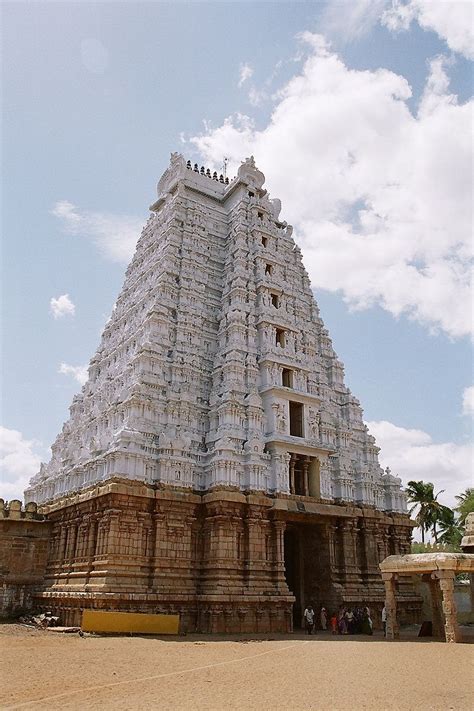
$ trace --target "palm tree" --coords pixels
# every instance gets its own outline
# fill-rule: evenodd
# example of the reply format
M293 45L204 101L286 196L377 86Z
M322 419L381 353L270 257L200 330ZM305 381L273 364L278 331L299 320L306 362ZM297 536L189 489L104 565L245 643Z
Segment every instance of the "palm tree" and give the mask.
M437 524L446 514L447 508L436 499L444 490L440 491L435 495L433 482L413 481L408 482L406 490L409 502L414 504L410 510L410 515L418 508L415 518L417 525L421 530L422 538L422 542L425 543L425 532L432 529L435 540L437 543Z
M458 522L460 526L464 527L466 518L469 513L474 512L474 488L467 488L464 492L459 495L455 497L458 501L458 505L455 509L459 514L459 520Z
M462 535L461 529L457 521L453 510L446 507L443 516L439 519L438 523L441 535L439 539L441 543L459 547L461 541Z

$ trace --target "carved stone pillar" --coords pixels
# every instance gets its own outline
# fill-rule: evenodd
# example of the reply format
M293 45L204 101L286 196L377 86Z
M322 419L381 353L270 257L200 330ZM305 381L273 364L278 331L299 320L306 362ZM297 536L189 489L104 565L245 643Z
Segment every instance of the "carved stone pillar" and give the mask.
M120 554L120 539L119 524L121 513L122 513L120 509L114 509L110 508L107 512L109 522L106 551L107 555L112 556Z
M390 541L389 546L390 546L389 550L395 555L400 555L400 551L399 544L400 543L397 529L392 525L389 530Z
M260 530L259 519L249 518L246 520L247 534L247 539L248 561L251 564L261 557L259 543L260 545L260 539L258 534Z
M60 530L59 551L59 556L58 556L60 563L64 562L66 555L67 538L68 528L66 524L62 522Z
M68 535L67 548L65 557L71 561L76 557L76 550L78 530L78 526L77 522L71 524L68 528Z
M86 547L84 554L87 558L87 566L85 582L87 584L89 583L94 563L98 541L99 519L98 515L92 515L89 520L89 524Z
M382 562L386 556L386 551L385 544L384 535L383 531L379 525L376 530L376 547L377 551L378 563Z
M295 494L295 456L291 454L290 463L289 461L290 483L290 493Z
M386 638L393 640L399 638L399 625L397 619L396 586L396 574L383 572L382 577L385 587L385 605L387 614L386 631Z
M375 522L371 521L365 520L363 526L362 531L365 565L366 569L361 572L368 574L373 574L378 576L379 571L378 568L378 552L377 527Z
M308 471L311 459L308 457L306 457L303 462L303 482L304 494L305 496L309 496L309 488Z
M93 516L89 521L89 525L87 545L87 549L85 554L90 558L95 555L97 539L98 525L98 521L97 517Z
M439 580L439 585L442 595L442 606L445 622L445 636L446 642L453 643L460 641L460 632L457 621L456 610L456 606L454 596L454 579L455 575L454 571L438 571L434 574Z
M442 615L440 595L438 581L428 574L428 575L422 577L423 581L428 583L430 592L432 617L433 637L440 637L444 639L444 627Z
M401 526L397 527L398 547L401 555L410 554L411 550L411 529Z
M356 542L357 530L355 521L350 519L346 519L341 523L342 544L343 554L344 578L347 583L354 582L354 579L359 577L359 571L356 560Z
M275 536L276 546L276 562L279 563L284 564L284 534L286 527L286 522L278 520L279 521L274 521Z
M337 526L333 524L329 524L327 527L327 532L329 552L329 556L330 570L335 570L337 566L336 553L336 544Z
M86 556L87 550L88 522L85 518L78 528L77 537L77 542L76 555L78 558L82 558Z

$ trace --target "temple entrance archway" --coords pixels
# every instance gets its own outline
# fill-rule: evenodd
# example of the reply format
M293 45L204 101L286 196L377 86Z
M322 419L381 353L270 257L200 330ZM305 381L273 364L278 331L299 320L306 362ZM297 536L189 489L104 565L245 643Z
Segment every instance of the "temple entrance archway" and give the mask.
M296 519L288 522L284 537L284 550L285 576L287 584L291 592L295 597L295 602L293 606L293 626L296 630L302 627L302 618L305 607L310 603L317 612L320 605L329 606L334 604L334 594L332 586L333 572L330 567L330 561L328 541L324 536L322 526L317 523L299 523Z

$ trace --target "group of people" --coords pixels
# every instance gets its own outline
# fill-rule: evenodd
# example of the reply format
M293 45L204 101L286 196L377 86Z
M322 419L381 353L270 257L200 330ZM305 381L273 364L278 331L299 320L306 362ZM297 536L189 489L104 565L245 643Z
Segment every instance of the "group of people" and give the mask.
M373 623L370 614L370 609L366 606L351 608L341 605L338 610L329 614L325 607L321 605L319 614L320 628L324 631L328 629L328 623L333 635L361 634L373 635ZM304 621L307 634L314 634L316 626L316 614L310 604L304 609Z

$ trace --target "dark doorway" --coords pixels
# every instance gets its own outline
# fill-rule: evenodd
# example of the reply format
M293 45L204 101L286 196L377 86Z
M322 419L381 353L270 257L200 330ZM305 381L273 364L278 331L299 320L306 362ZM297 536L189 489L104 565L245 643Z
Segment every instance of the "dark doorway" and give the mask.
M290 435L298 437L303 437L303 404L296 402L291 402L290 400L289 405L290 427Z
M293 625L294 629L301 629L303 611L302 606L301 592L303 588L302 583L301 546L300 537L298 531L290 528L285 531L284 538L284 550L285 576L287 584L291 592L295 597L295 602L293 606Z
M308 495L305 485L304 475L303 468L303 459L297 456L295 461L294 476L294 494L304 496Z

